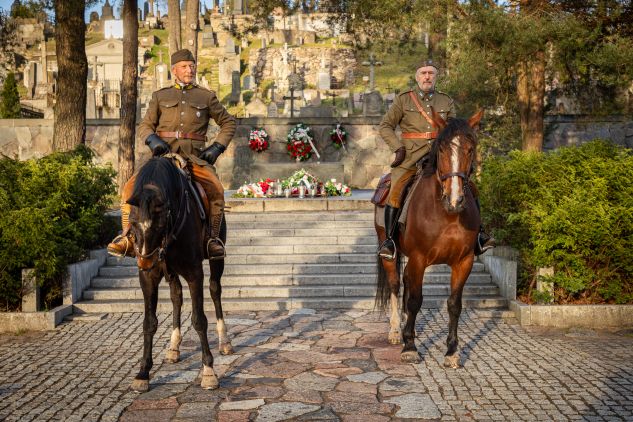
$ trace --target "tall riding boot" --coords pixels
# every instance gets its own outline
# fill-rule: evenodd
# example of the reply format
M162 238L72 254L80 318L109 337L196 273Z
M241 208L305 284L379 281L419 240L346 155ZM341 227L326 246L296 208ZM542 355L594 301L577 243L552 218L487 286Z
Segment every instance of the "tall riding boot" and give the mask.
M380 247L378 254L380 257L390 261L394 260L396 256L396 247L394 239L397 228L397 223L399 211L399 208L397 208L386 205L385 208L385 230L387 238Z
M209 220L211 229L210 237L206 245L207 252L209 259L223 259L226 255L224 244L220 237L220 231L223 217L223 213L211 215Z
M475 255L477 256L482 254L486 251L496 246L496 242L494 238L493 238L484 231L483 225L480 225L480 227L475 246ZM478 211L481 211L479 199L475 197L475 201Z
M129 217L131 205L127 204L121 204L121 210L122 226L123 230L121 234L116 237L112 242L108 244L107 249L108 253L115 256L120 257L128 256L133 257L135 256L135 252L133 238L129 232L130 230Z

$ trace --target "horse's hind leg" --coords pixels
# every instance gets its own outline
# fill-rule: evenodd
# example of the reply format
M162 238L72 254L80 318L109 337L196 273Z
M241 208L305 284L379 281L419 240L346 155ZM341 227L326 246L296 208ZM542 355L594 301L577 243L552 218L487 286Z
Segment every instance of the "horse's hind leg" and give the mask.
M445 357L444 366L451 368L460 368L460 358L457 350L458 344L457 327L462 308L462 294L465 283L471 271L474 259L474 255L470 255L461 261L452 266L451 277L451 293L447 302L447 306L449 315L449 333L447 339L447 351Z
M153 338L157 330L158 322L156 314L158 295L158 284L160 280L160 275L155 274L149 275L141 271L139 276L145 304L143 327L144 340L143 355L141 361L141 367L139 372L133 381L131 387L135 391L144 392L149 390L149 374L153 365L152 354L152 348Z
M216 324L218 335L219 350L221 354L226 355L234 353L227 331L226 325L224 321L221 300L221 294L222 290L221 283L221 278L224 268L224 260L209 260L211 272L209 288L214 305L217 324Z
M203 280L202 265L199 265L198 268L194 269L192 274L187 277L192 303L192 324L200 339L201 344L203 369L201 387L204 389L216 389L219 385L219 381L213 369L213 357L209 348L207 333L208 325L207 319L204 313L203 304Z
M405 268L404 275L404 281L406 293L406 311L407 317L403 335L405 344L401 353L401 360L405 362L416 363L420 362L420 358L415 343L415 321L422 304L422 287L424 270L424 266L416 259L410 258Z
M179 277L176 273L168 273L166 276L170 289L170 293L173 309L173 328L170 341L170 346L166 353L165 361L169 363L177 363L180 359L180 352L179 348L182 339L181 330L181 310L183 301L182 288Z

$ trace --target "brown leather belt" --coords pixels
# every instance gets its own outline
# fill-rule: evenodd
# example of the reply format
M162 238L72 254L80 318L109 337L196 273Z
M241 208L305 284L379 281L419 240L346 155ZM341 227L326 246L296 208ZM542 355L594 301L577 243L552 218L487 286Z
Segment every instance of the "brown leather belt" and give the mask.
M414 132L409 132L407 133L402 133L401 135L401 139L433 139L437 138L438 134L438 132L422 132L418 133Z
M157 135L163 138L189 139L201 141L206 141L206 136L201 134L193 133L189 133L177 131L173 132L165 131L157 131Z

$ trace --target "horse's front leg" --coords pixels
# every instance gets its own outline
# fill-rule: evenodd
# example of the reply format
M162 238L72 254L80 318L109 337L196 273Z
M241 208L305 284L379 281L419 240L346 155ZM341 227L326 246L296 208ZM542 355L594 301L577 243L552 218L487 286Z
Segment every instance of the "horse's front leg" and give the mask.
M416 318L422 304L422 289L424 270L425 269L419 258L415 258L411 257L406 265L404 273L404 280L406 295L406 313L407 317L404 329L403 338L405 344L401 353L401 360L405 362L414 363L419 363L421 360L415 345L415 326Z
M182 286L179 278L177 274L173 272L169 272L166 275L166 280L168 281L170 289L170 296L173 308L173 328L170 341L170 346L166 353L165 362L172 363L177 363L180 359L180 352L179 347L182 341L181 326L181 310L183 301Z
M202 360L203 366L201 387L204 389L214 389L219 387L219 381L213 369L213 357L210 351L207 336L208 322L203 310L203 274L201 261L194 270L186 277L189 287L192 304L192 324L200 339L202 352Z
M445 357L444 366L450 368L457 368L461 367L459 353L457 349L459 343L457 333L458 323L462 308L462 295L464 286L473 266L474 259L474 255L471 254L455 264L451 266L451 293L447 302L447 306L449 315L449 333L447 339L447 351Z
M390 292L389 294L390 312L390 329L388 339L391 344L401 344L403 340L401 325L401 318L399 301L400 275L398 269L400 257L397 257L396 260L389 261L379 258L386 274L387 281Z
M149 377L150 371L153 365L152 352L153 338L157 330L158 322L156 314L158 295L158 285L162 276L158 269L155 269L151 272L139 271L139 277L144 299L144 313L143 330L144 338L143 353L140 370L132 383L131 387L134 391L145 392L149 390Z
M220 353L224 355L228 355L234 352L232 344L231 345L223 315L221 300L222 287L221 286L221 278L224 268L224 260L209 260L211 272L209 288L214 305L216 318L216 325L218 336L218 344Z

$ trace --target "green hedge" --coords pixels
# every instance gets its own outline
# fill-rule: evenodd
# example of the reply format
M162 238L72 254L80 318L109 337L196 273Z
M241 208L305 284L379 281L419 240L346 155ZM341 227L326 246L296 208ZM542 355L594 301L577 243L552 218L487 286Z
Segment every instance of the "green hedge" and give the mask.
M555 284L554 300L558 303L633 303L633 155L631 150L615 146L611 142L597 140L579 147L562 148L550 153L527 153L515 151L504 157L490 157L483 163L480 186L483 220L493 231L498 240L521 251L521 270L518 290L529 299L540 300L534 289L536 279L535 270L540 267L554 267L555 275L548 279Z
M38 160L20 161L6 157L0 158L0 308L17 309L21 301L21 269L34 268L36 277L47 293L44 299L47 306L54 304L61 296L61 277L64 273L66 265L83 258L87 250L96 243L104 227L104 212L111 203L116 189L113 179L115 172L111 167L100 167L93 164L93 153L85 147L81 146L74 151L65 153L55 153Z

